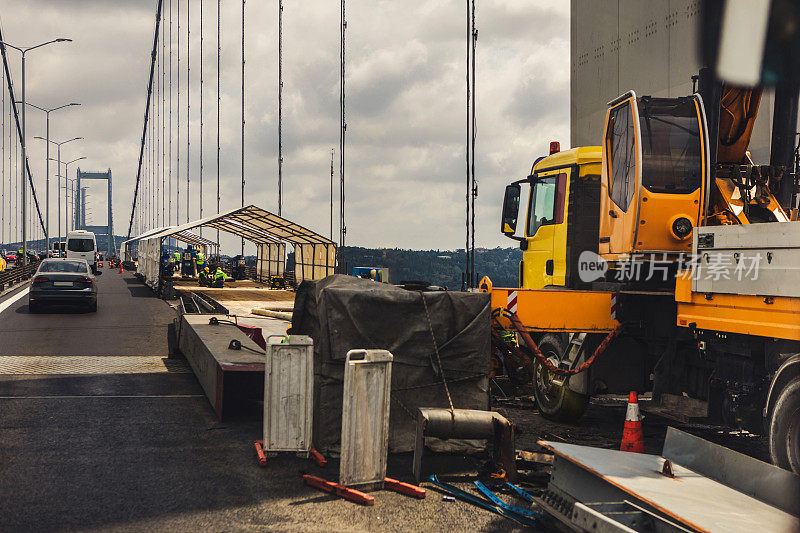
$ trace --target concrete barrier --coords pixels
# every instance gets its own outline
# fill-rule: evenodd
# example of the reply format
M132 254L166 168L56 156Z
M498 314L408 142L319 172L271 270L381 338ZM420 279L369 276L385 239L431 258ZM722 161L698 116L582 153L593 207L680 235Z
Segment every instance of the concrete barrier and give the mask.
M264 370L266 355L262 349L235 325L219 315L195 314L185 314L180 317L178 336L179 348L189 363L216 413L219 420L235 412L237 405L241 405L243 400L262 400L264 392ZM216 326L210 323L212 317L219 322ZM238 345L238 349L230 348Z

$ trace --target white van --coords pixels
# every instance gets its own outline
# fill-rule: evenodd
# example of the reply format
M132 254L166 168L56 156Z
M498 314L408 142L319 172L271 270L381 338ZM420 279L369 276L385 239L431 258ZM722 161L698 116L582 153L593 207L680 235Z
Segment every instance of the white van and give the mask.
M67 234L66 245L66 259L83 259L89 264L93 271L97 271L97 249L95 233L83 230L75 230Z

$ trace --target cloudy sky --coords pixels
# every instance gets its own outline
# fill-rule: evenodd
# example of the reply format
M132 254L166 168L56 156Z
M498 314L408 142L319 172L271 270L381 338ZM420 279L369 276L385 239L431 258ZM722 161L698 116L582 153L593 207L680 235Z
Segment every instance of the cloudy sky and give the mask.
M351 0L347 1L347 244L375 247L454 249L465 245L465 2L425 0L415 1ZM62 160L85 156L81 170L113 169L115 232L126 234L132 202L154 27L156 0L0 0L0 22L5 40L23 47L62 36L75 40L30 52L27 62L27 100L44 108L77 100L83 106L59 111L51 115L51 139L86 138L62 147ZM569 141L569 3L538 0L501 0L478 3L477 120L476 174L479 184L476 239L478 246L514 245L497 231L504 184L527 174L534 158L546 152L550 140ZM338 181L339 1L285 0L284 13L283 215L323 234L329 234L330 153L335 146ZM246 3L246 202L277 210L277 1L252 1ZM221 208L228 209L240 204L241 116L241 1L222 0ZM181 0L181 169L172 161L173 185L181 177L180 220L186 220L186 5L191 7L190 218L199 217L200 119L200 0ZM216 211L216 0L204 0L203 213L207 215ZM44 143L31 138L45 133L44 113L32 110L28 114L29 157L40 197L44 195ZM173 82L173 161L177 156L177 1L172 0ZM96 184L90 191L93 223L105 224L105 192ZM9 55L15 84L19 90L19 53ZM169 62L169 0L165 0L166 57ZM51 224L55 229L55 184L51 186ZM7 153L3 155L5 188L11 178ZM172 218L176 208L174 185Z

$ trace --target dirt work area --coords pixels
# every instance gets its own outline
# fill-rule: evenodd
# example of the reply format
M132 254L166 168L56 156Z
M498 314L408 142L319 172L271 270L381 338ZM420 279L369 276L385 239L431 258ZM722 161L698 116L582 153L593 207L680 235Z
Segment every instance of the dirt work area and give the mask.
M602 397L593 399L587 411L577 424L568 424L550 421L542 416L528 396L506 400L495 400L492 408L508 417L516 426L516 446L517 450L540 451L537 441L548 440L611 449L619 449L627 405L627 398ZM660 455L668 427L672 426L707 440L769 463L768 443L765 437L745 432L705 424L681 422L648 412L649 399L640 399L645 449L646 453Z

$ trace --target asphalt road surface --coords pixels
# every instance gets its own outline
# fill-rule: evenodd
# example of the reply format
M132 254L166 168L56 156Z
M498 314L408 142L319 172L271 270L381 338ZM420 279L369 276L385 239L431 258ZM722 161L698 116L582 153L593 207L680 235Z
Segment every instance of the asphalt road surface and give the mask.
M305 470L333 480L338 476L335 463L323 470L293 456L274 457L266 468L258 468L252 446L262 429L257 405L249 414L220 424L185 360L170 356L169 331L175 311L129 274L106 269L99 279L99 309L97 314L64 308L30 315L24 288L0 297L0 531L125 530L160 531L178 530L229 531L275 530L344 531L376 530L395 531L505 531L517 529L517 524L461 502L446 502L433 490L424 501L385 491L374 493L376 505L365 508L303 486L298 474ZM391 458L390 475L409 481L410 456Z

